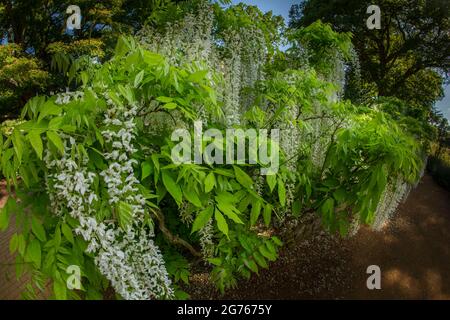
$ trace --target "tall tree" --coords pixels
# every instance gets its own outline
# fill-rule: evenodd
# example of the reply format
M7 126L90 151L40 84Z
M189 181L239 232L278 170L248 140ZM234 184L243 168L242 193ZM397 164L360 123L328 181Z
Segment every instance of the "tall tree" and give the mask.
M82 0L73 1L57 0L0 0L0 40L2 44L0 49L0 115L10 116L22 106L23 102L36 93L56 89L62 83L55 73L51 71L52 59L57 52L76 56L85 55L94 56L101 59L107 55L115 45L117 36L124 33L132 34L141 28L146 23L155 23L154 14L172 8L180 1L176 0L108 0L104 1ZM67 32L66 27L66 22L69 16L66 12L67 8L74 3L80 7L82 19L81 24L81 29ZM1 58L6 52L11 52L11 58ZM22 70L22 74L11 72L11 70Z
M307 0L292 7L290 11L290 28L296 28L306 26L319 19L325 22L331 23L334 29L340 32L352 32L353 36L352 40L359 57L361 66L361 75L366 87L372 87L377 95L384 96L395 96L402 99L410 100L416 104L424 106L429 113L434 102L442 96L442 76L448 76L450 68L450 0L379 0L376 4L381 8L381 29L370 30L366 25L366 20L371 15L365 12L374 1L364 0Z

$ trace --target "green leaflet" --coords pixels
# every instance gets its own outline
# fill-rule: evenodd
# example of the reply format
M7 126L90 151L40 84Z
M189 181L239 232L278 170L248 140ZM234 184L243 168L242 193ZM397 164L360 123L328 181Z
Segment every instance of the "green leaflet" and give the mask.
M214 212L214 208L213 206L209 206L209 207L199 213L195 219L193 223L191 234L203 228L212 217L212 216Z
M164 103L169 103L173 101L173 98L169 97L162 96L158 97L157 96L156 100Z
M74 239L72 231L70 227L66 224L62 224L61 229L62 232L65 238L72 244L74 244Z
M190 76L186 79L189 81L198 83L205 79L206 75L208 74L208 70L199 70L201 71L197 71L189 75Z
M177 108L177 104L172 102L168 102L170 103L166 103L164 106L165 109L168 110L172 110Z
M272 214L273 207L272 206L270 203L267 203L264 208L263 215L264 222L267 227L270 225Z
M132 209L131 205L125 202L122 201L117 204L116 208L118 221L120 226L123 230L126 230L129 225L131 224L132 220Z
M268 265L264 257L257 251L253 253L253 256L258 265L262 267L267 269L268 267Z
M49 115L60 115L62 111L62 108L59 106L55 104L50 100L46 101L41 107L40 113L38 118L38 122L39 122L44 118Z
M266 180L269 186L271 192L273 191L275 187L277 182L277 178L275 174L271 175L267 175L266 177Z
M6 207L6 206L0 209L0 231L4 231L8 228L10 215Z
M215 217L219 231L220 231L228 237L228 225L225 219L219 210L215 210Z
M55 146L60 152L62 155L64 152L64 145L61 139L57 133L53 131L47 131L47 137Z
M257 201L253 203L252 208L250 214L250 224L253 226L256 222L258 219L261 212L261 202L259 201Z
M143 70L139 72L136 76L134 80L134 88L138 88L142 81L144 77L145 71Z
M241 169L237 166L233 165L233 167L237 181L246 188L248 189L252 189L253 185L253 180Z
M278 182L278 193L280 204L284 207L286 203L286 191L285 186L282 180L279 177Z
M258 267L256 263L254 262L256 261L246 259L245 261L244 259L244 264L253 272L258 274Z
M164 186L171 195L174 198L178 205L181 205L182 201L182 197L183 197L181 189L176 183L172 177L167 171L168 170L163 170L162 173L162 178Z
M21 161L24 149L24 144L23 139L18 129L15 129L13 132L12 136L12 140L15 152L19 161L20 163Z
M34 234L41 242L45 242L46 240L46 233L42 225L42 224L43 223L33 216L31 222L32 230Z
M148 161L144 161L141 165L142 174L141 176L141 180L143 180L152 174L153 169L152 164Z
M40 136L40 132L36 130L31 130L31 131L27 136L27 138L35 151L39 159L42 160L43 146L42 141Z
M215 197L216 201L217 208L229 218L235 222L241 224L243 224L242 220L240 219L238 215L240 214L239 210L228 200L226 196L225 197L223 193Z
M40 268L41 262L41 246L38 240L36 239L32 239L27 248L26 254L26 258L29 262L33 262L38 268Z
M18 247L18 237L17 233L14 233L10 240L9 246L9 250L10 254L14 254L16 251Z
M276 253L274 252L272 252L276 250L272 247L273 249L273 251L271 251L269 250L267 245L261 245L258 249L261 254L270 261L276 261L277 257ZM268 240L266 243L270 243Z
M183 190L183 194L188 201L197 207L202 207L202 204L196 192L191 188L184 188Z
M208 193L215 187L216 182L215 177L213 172L210 172L206 177L204 182L205 186L205 192Z
M66 300L67 298L67 285L61 280L55 280L53 283L53 291L56 299L59 300Z

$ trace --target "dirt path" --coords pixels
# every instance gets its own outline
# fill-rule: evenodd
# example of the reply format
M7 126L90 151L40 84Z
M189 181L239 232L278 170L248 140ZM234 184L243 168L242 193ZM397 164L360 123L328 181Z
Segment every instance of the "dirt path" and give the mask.
M249 281L240 281L238 288L229 291L221 298L234 299L340 299L344 298L361 299L450 299L450 193L437 186L430 176L426 175L416 189L411 192L407 201L401 205L397 214L390 225L380 233L365 228L361 229L355 237L345 240L336 238L323 234L313 239L285 247L277 261ZM0 268L0 299L17 299L20 285L14 281L14 267ZM214 288L207 280L207 275L202 273L193 275L191 283L192 298L204 299L219 298ZM370 265L378 265L381 269L382 275L381 290L367 290L366 285L366 268ZM8 251L8 239L12 231L0 234L0 263L13 262Z
M284 249L278 261L249 281L241 282L238 288L227 292L225 299L340 299L344 298L355 299L450 299L450 193L437 185L430 176L425 175L416 189L411 192L406 202L401 205L393 221L381 232L372 231L367 228L361 228L355 237L346 240L338 239L323 235L313 240L306 241ZM194 298L218 298L211 285L205 283L205 275L198 275L193 280ZM381 290L368 290L366 286L367 277L366 270L369 265L378 265L381 270Z
M391 225L382 232L373 232L367 229L361 230L351 242L350 247L352 254L352 264L357 276L352 290L347 296L351 298L371 298L434 299L450 299L450 193L439 187L427 174L416 189L412 191L405 203L401 205L399 212ZM382 273L382 290L367 290L365 283L366 276L363 272L369 264L375 264L380 266Z

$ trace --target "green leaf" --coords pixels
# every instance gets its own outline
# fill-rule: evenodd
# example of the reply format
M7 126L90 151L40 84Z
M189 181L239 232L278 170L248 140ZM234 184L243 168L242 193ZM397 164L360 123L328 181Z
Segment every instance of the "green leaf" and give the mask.
M82 73L80 74L83 85L84 86L86 86L88 83L89 79L89 75L86 71L82 71L84 72L80 72Z
M164 62L164 57L159 54L151 52L146 50L147 51L143 51L143 55L145 63L151 66L160 65Z
M67 284L60 280L55 280L53 283L53 289L55 296L56 299L59 300L66 300L67 298Z
M39 268L40 268L41 262L41 248L40 243L37 239L33 239L30 243L27 248L27 254L26 254L30 262L33 262Z
M175 297L176 300L180 300L183 301L188 300L190 299L190 295L184 291L179 289L174 291L176 292L174 293Z
M183 191L183 193L186 199L191 203L197 207L202 207L201 201L200 200L196 192L190 188L184 188Z
M169 97L162 96L158 97L157 96L156 100L163 103L169 103L173 101L173 98Z
M278 237L274 236L271 238L274 243L278 246L282 246L283 244L282 242Z
M7 210L6 206L1 209L0 210L0 231L4 231L8 228L10 215L8 210Z
M61 244L61 230L58 226L55 230L54 237L53 242L54 240L54 246L58 249Z
M62 108L59 106L55 104L50 100L49 100L40 108L42 109L40 113L38 118L38 122L39 122L45 117L48 115L60 115L61 111L62 113Z
M23 234L19 234L17 238L18 244L18 250L19 254L23 256L25 253L26 244L25 239Z
M256 252L253 253L253 256L258 265L262 267L267 269L268 267L268 265L265 259L260 253L256 251Z
M221 266L222 262L222 259L220 258L209 258L206 260L212 264L217 266Z
M206 177L204 182L205 184L205 192L208 193L213 189L216 183L215 177L213 172L210 172Z
M18 247L18 237L17 233L14 233L10 240L9 245L9 251L12 255L13 254L17 251Z
M269 226L271 221L272 211L273 208L271 204L267 203L264 208L263 214L264 222L266 226Z
M177 104L172 102L168 103L166 103L163 107L168 110L172 110L177 108Z
M237 181L246 188L248 189L252 189L253 184L253 180L241 169L237 166L233 165L234 170Z
M252 271L255 273L258 273L258 268L256 262L252 260L246 260L248 259L244 260L244 264Z
M47 137L55 146L61 153L62 155L64 152L64 145L61 139L57 133L53 131L47 131Z
M217 224L218 229L224 234L229 238L228 235L228 225L225 219L219 210L215 210L215 217Z
M152 164L148 161L146 161L141 164L142 172L141 180L143 180L149 176L150 176L153 170Z
M258 249L261 254L270 261L272 261L272 262L276 260L276 255L274 253L270 252L266 246L267 245L261 245Z
M46 233L43 227L41 222L36 218L33 215L31 223L33 233L41 242L45 242L46 240Z
M332 198L328 198L323 204L321 207L321 212L326 215L331 214L334 209L334 199Z
M286 192L284 184L282 180L280 178L278 181L278 193L280 204L284 207L286 203Z
M131 224L132 220L132 208L130 204L122 201L120 202L119 202L116 208L117 208L117 214L118 220L120 227L124 230L126 230L129 225Z
M166 170L162 171L162 177L163 183L165 187L167 190L175 200L179 206L182 202L182 192L180 187L176 183L172 177Z
M12 140L15 152L19 161L20 162L22 158L24 148L23 144L23 140L21 135L19 132L19 130L15 129L13 132L12 136Z
M61 230L65 238L72 244L74 244L74 240L72 231L70 227L66 224L63 224L61 228Z
M128 86L124 87L123 85L119 84L117 87L117 88L121 95L127 99L128 103L133 104L135 101L134 94L132 88Z
M243 224L242 220L239 218L238 214L240 214L239 210L235 207L234 207L232 203L228 201L226 197L222 194L218 194L215 198L217 206L218 209L225 214L228 218L232 219L235 223Z
M134 87L137 88L138 88L142 81L144 76L144 70L143 70L137 74L134 80Z
M299 200L297 200L293 202L292 209L292 213L294 217L298 217L300 215L301 211L301 201Z
M209 206L209 207L199 213L193 223L192 229L191 233L195 232L203 228L212 217L212 216L214 212L214 208L213 206Z
M208 73L208 70L201 70L196 72L195 72L190 75L189 76L187 80L191 82L199 83L200 82L205 78Z
M253 203L252 208L250 214L250 224L253 226L256 222L258 219L261 212L261 201L255 201L257 202Z
M343 200L345 200L347 193L345 189L343 188L339 188L333 193L333 197L335 198L337 202L343 202Z
M214 168L214 172L217 174L222 175L228 177L234 178L235 176L231 170L229 169L216 168L215 170Z
M42 160L43 146L40 134L37 130L31 130L31 131L27 136L28 139L36 153L39 159Z
M267 175L266 178L268 184L271 192L273 192L273 191L275 187L277 182L276 177L276 175L274 174L272 175Z

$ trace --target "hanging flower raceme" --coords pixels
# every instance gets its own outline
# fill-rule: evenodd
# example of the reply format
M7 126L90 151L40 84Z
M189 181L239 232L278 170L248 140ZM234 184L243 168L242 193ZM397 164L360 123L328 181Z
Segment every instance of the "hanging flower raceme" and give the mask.
M88 242L87 252L94 254L96 264L102 274L110 281L116 292L126 299L139 299L170 298L174 295L160 250L151 239L155 234L145 226L145 200L137 187L138 181L134 175L133 165L136 161L128 157L137 150L133 147L134 131L134 119L137 107L118 108L108 99L108 107L103 122L106 128L102 133L106 144L110 146L110 151L105 153L104 157L108 162L108 168L99 173L87 170L88 157L71 152L77 145L76 138L64 134L64 154L55 160L47 150L45 159L48 170L47 188L55 214L60 215L66 213L79 221L79 227L74 231ZM108 203L113 207L120 202L131 207L131 222L124 230L115 223L97 222L95 215L95 203L100 200L93 190L93 182L101 176L107 187ZM70 99L63 99L61 103L68 103Z

